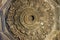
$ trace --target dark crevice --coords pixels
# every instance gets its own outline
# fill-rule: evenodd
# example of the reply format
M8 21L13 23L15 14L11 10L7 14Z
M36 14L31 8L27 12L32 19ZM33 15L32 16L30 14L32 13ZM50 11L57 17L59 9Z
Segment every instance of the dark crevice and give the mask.
M34 21L34 19L35 19L33 15L31 15L31 20Z

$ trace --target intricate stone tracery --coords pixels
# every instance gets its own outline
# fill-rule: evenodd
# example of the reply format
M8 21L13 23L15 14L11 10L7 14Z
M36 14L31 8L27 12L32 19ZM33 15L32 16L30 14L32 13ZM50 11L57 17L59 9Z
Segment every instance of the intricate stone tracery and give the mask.
M51 8L50 4L46 2L43 0L15 0L17 1L13 2L9 10L8 14L6 14L7 16L6 21L9 26L10 30L14 35L13 36L18 38L22 40L41 40L39 39L43 40L44 40L44 39L46 36L47 35L52 31L52 28L54 24L54 18L53 20L54 16L54 13L52 9Z

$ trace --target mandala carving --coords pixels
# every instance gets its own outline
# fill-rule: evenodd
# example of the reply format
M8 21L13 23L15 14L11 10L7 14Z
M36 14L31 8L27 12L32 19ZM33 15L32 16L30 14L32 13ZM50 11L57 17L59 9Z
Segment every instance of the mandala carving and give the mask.
M54 27L54 25L55 15L54 17L55 14L53 10L51 5L47 2L43 0L17 0L13 1L7 13L6 14L6 22L7 28L9 28L10 33L16 38L18 38L18 40L44 40L46 38L46 34L47 35L52 31L52 27Z

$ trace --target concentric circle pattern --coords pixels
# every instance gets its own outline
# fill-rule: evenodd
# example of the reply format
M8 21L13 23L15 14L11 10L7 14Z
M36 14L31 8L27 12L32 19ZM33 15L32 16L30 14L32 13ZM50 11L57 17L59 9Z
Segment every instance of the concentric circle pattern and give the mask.
M25 28L30 29L32 29L35 28L33 29L37 28L36 25L39 25L39 17L40 17L38 12L35 12L37 11L31 8L27 8L24 10L23 11L20 17L21 17L20 20L20 21L22 24L22 26L23 24Z
M48 35L52 30L53 25L54 27L54 21L55 15L54 17L54 12L51 5L47 2L43 0L17 0L15 1L14 1L11 5L9 9L8 14L6 14L6 22L8 26L6 27L8 27L11 34L14 34L12 35L16 38L18 38L18 40L44 40L47 34Z

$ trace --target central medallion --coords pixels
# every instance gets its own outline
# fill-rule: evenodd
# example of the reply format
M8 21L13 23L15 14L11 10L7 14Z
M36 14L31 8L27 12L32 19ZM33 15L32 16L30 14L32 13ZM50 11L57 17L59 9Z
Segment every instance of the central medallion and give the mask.
M34 28L35 29L37 24L38 26L39 24L39 13L35 10L31 8L27 8L25 9L24 9L20 17L20 21L25 28L29 29L33 29Z

